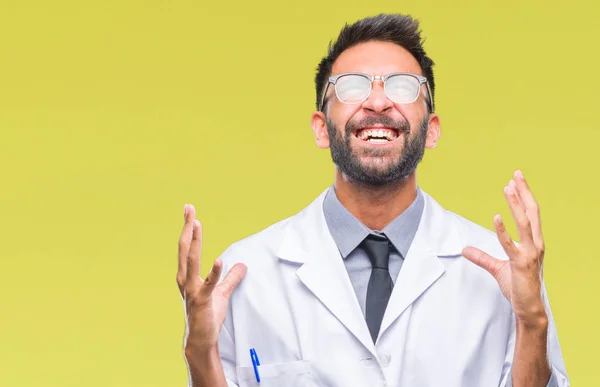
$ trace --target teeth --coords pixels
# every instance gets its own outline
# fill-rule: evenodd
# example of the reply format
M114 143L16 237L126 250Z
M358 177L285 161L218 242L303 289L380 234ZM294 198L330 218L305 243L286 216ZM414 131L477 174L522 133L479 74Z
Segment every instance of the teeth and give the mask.
M393 130L381 129L368 129L366 130L362 130L359 139L364 141L368 141L377 140L377 142L384 142L391 141L395 140L398 136Z

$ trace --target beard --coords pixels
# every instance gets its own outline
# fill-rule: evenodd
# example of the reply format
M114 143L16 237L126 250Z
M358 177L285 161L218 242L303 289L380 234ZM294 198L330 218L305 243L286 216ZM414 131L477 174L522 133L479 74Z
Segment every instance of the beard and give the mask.
M424 155L428 124L428 117L424 118L415 133L411 136L409 123L405 121L396 121L386 116L370 117L358 122L349 120L342 135L331 121L327 118L327 129L329 134L331 155L334 163L345 176L351 180L360 183L373 186L379 186L401 182L414 172ZM376 125L382 125L388 128L397 130L399 138L403 133L403 146L399 156L383 169L361 163L360 154L351 148L351 137L356 129ZM373 157L389 157L390 149L373 148L367 151L361 150L362 155Z

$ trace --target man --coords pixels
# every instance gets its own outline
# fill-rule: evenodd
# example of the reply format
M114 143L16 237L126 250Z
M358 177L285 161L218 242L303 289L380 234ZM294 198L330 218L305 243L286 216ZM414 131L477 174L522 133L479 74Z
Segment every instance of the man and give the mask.
M185 223L179 244L178 284L185 301L187 321L185 352L192 386L429 386L462 387L513 386L517 387L570 386L542 278L544 247L537 204L520 170L503 190L518 230L520 244L513 242L498 214L494 219L496 235L445 209L417 186L416 169L426 148L434 148L440 136L440 119L434 112L433 62L425 53L416 20L404 15L380 15L345 26L321 62L316 76L317 108L311 119L317 146L330 149L336 168L335 183L301 212L231 246L215 263L205 281L200 278L201 227L192 205L185 205Z

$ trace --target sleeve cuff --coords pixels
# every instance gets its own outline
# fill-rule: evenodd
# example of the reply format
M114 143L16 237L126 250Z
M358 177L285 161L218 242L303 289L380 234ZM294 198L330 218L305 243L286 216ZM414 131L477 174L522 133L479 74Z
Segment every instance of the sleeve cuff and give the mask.
M551 375L546 387L569 387L570 385L565 377L559 376L560 374L552 365ZM506 383L504 387L513 387L512 380L512 371L507 376Z

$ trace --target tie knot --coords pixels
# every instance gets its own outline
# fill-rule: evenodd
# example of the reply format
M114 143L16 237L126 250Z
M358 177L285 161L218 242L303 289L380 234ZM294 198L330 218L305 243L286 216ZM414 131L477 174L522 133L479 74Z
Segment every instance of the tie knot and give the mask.
M362 245L370 260L373 268L377 268L381 269L388 270L389 264L389 241L385 235L379 235L369 234L362 243Z

